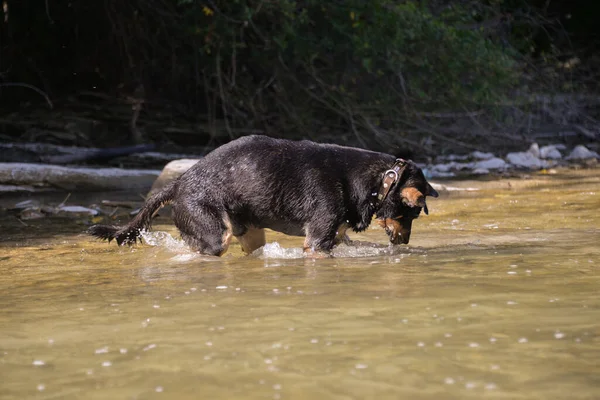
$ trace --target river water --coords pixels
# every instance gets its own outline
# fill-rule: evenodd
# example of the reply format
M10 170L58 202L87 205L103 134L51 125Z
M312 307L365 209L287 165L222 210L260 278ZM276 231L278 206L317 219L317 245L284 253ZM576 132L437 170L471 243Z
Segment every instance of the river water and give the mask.
M63 219L50 218L23 224L4 214L0 246L0 398L5 399L198 399L600 399L600 169L481 182L446 182L451 190L429 201L430 214L414 222L410 246L387 247L385 233L378 227L353 236L355 246L339 247L331 259L304 259L301 253L302 240L270 232L267 246L253 256L243 256L237 243L220 259L195 256L181 243L168 219L160 217L144 245L129 249L101 243L81 233L86 226Z

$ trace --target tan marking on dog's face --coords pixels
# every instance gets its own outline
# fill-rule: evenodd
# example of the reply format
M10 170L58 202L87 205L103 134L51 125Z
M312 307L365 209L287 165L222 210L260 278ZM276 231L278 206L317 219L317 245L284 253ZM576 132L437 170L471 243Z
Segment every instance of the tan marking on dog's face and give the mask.
M241 245L242 249L245 253L249 254L266 244L266 240L265 233L264 229L261 229L253 227L249 227L245 234L237 237L237 238Z
M409 243L412 223L412 219L402 217L401 215L397 217L393 218L378 219L377 222L381 227L385 229L391 243L394 244L401 244L399 243L407 244Z
M410 207L425 207L425 196L417 189L413 187L407 187L402 189L400 195L403 203Z

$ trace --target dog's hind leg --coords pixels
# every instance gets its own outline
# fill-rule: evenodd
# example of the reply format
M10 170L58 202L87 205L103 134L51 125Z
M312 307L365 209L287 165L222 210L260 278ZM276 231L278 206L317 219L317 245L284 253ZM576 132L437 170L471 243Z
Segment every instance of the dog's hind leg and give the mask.
M253 227L249 227L244 234L236 237L240 243L243 251L248 254L252 253L255 250L265 245L266 243L265 233L264 229L261 229Z
M175 224L178 228L184 241L194 250L202 254L218 256L223 255L228 249L232 236L232 227L228 217L224 212L220 212L214 207L202 204L194 206L192 210L180 205L173 210L173 217Z

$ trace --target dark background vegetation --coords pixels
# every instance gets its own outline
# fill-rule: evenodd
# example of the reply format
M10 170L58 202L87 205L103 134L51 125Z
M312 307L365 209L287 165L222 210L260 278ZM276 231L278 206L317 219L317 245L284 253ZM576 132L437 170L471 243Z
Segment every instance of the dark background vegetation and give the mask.
M160 148L171 150L216 145L242 135L254 133L337 142L376 149L405 148L426 155L474 150L509 150L534 141L595 140L598 134L598 50L600 42L600 2L577 0L338 0L4 0L0 20L0 141L35 142L104 147L155 142Z

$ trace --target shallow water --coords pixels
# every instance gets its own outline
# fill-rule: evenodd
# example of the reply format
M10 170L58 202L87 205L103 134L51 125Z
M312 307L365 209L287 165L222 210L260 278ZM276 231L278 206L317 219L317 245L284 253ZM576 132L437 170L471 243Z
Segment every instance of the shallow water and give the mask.
M491 182L452 182L448 186L479 187L483 190L446 192L438 199L429 201L430 214L415 221L410 246L387 247L385 232L377 227L353 237L356 246L338 248L331 259L306 259L301 256L302 239L270 233L266 249L245 258L236 243L223 259L193 256L177 238L176 229L163 217L146 237L152 243L130 249L100 243L80 233L86 227L60 218L27 222L27 227L5 215L0 245L0 399L40 398L131 399L175 398L272 399L596 399L600 398L600 170L587 170Z

